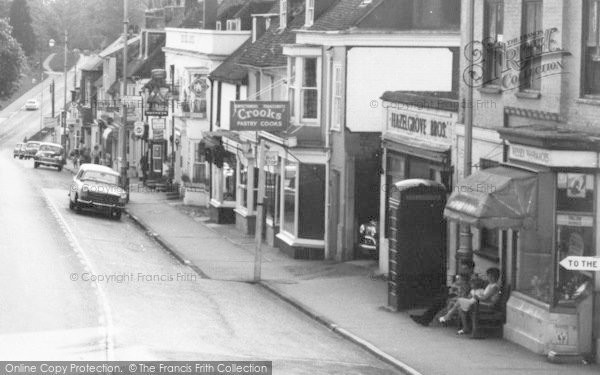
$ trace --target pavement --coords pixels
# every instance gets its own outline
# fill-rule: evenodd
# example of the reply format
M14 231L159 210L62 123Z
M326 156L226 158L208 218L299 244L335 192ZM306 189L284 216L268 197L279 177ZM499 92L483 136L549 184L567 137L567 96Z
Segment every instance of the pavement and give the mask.
M263 244L262 251L263 257L260 285L316 321L373 354L405 374L450 375L509 374L600 374L600 366L596 364L554 364L524 348L500 338L476 340L456 335L456 328L437 326L423 327L413 322L408 315L416 311L393 312L387 309L387 282L377 275L376 261L364 260L345 262L295 260L273 248ZM254 238L237 232L234 225L220 225L210 221L205 207L186 206L179 200L168 200L165 194L146 190L134 179L127 211L131 219L179 261L191 267L203 278L239 282L253 282L255 245Z

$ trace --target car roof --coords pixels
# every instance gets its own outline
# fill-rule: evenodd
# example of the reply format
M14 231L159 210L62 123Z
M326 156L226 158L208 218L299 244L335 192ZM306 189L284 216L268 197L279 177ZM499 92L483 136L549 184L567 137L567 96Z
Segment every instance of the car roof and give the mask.
M89 171L96 171L105 173L117 176L119 176L119 173L108 167L96 164L86 163L81 165L80 170Z
M58 147L63 148L63 146L59 144L55 143L47 142L41 142L40 145L47 145L54 146Z
M27 144L40 144L43 142L37 141L28 141Z
M35 99L30 99L26 101L30 102L37 102L37 100Z

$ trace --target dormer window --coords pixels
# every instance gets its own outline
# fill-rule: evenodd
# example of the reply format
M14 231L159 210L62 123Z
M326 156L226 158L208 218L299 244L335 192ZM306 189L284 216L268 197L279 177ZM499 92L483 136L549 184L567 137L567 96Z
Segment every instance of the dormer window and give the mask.
M222 25L221 21L217 21L216 24L216 30L218 31L222 30Z
M282 30L286 28L287 28L287 0L280 0L279 13L279 25Z
M240 19L234 19L230 20L227 20L227 30L230 31L239 31L240 29L241 23Z
M315 0L306 0L305 24L306 27L310 27L312 26L314 22L315 6Z

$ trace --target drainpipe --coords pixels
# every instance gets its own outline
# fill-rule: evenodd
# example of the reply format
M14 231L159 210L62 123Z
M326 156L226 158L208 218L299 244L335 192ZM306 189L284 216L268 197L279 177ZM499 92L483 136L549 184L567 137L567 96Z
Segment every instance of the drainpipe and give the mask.
M331 230L329 217L331 205L330 198L330 169L331 149L330 140L331 124L332 120L331 115L332 96L333 84L332 80L333 74L333 53L332 47L326 51L326 60L327 72L326 79L327 95L323 96L326 99L324 100L326 117L324 123L326 127L325 132L326 161L325 170L325 210L324 245L325 259L331 259L331 252L329 238Z
M473 79L472 75L468 74L467 90L464 111L465 109L465 127L464 150L464 163L463 178L467 178L471 174L472 158L472 140L473 118ZM471 228L469 224L461 223L459 237L459 247L456 254L457 265L463 260L473 260L472 237ZM474 38L474 0L469 0L467 11L467 43L473 42Z

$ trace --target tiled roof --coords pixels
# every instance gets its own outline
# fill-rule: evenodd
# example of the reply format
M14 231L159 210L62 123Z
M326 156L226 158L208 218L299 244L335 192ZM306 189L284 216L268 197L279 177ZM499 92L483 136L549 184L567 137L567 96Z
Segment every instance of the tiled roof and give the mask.
M210 78L220 81L238 84L239 83L243 84L246 83L248 73L247 69L237 64L240 58L248 49L251 45L251 40L249 39L235 51L225 60L210 74Z
M294 18L288 23L288 27L284 30L279 30L279 20L277 19L272 22L270 28L259 39L254 42L240 58L238 63L240 64L258 67L278 67L287 65L287 59L283 54L282 45L295 43L295 35L292 30L299 28L304 24L304 18L303 3L297 2L294 7L288 7L289 11L293 12ZM279 13L279 5L277 1L268 13Z
M372 0L372 2L361 6L364 0L340 0L335 4L324 14L316 19L313 25L309 30L322 31L342 31L356 26L360 20L386 0Z
M385 101L413 105L418 107L422 107L440 110L453 111L458 111L458 94L456 91L444 92L432 92L398 91L385 91L382 96L381 99Z

